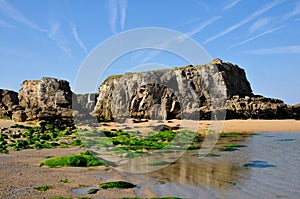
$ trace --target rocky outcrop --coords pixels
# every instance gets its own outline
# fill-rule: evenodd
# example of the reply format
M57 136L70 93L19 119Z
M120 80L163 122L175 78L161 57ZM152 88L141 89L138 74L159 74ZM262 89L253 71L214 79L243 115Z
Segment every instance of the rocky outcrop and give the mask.
M47 78L45 77L40 80L27 80L23 82L22 87L18 95L19 99L19 104L23 111L23 115L19 112L18 114L27 119L24 119L28 121L37 120L41 122L54 123L60 125L68 125L72 124L73 120L72 113L72 93L68 82L64 80L61 80L53 78Z
M188 66L180 68L153 71L138 73L128 73L122 76L121 75L110 77L99 87L99 97L94 112L99 120L106 119L138 118L143 119L171 119L175 118L180 119L211 119L214 114L220 112L226 113L226 119L281 119L300 118L300 105L289 106L279 99L266 98L262 96L253 95L250 84L246 78L245 71L236 65L229 63L225 63L219 59L215 59L208 64L196 66ZM224 114L219 118L225 118Z
M294 119L300 120L300 104L295 104L297 105L289 106L289 107L293 116Z
M209 119L211 111L218 108L225 109L226 99L235 95L244 96L253 96L250 84L246 78L244 70L230 63L224 63L219 59L214 59L210 64L195 66L190 65L180 68L160 70L138 73L128 73L122 76L111 77L102 84L99 88L99 97L94 112L99 119L113 119L122 117L126 117L153 119L171 119L176 118L199 119Z
M293 114L293 110L286 104L282 100L270 98L266 98L262 96L258 96L248 97L250 96L242 97L238 96L234 96L227 100L226 109L226 119L250 119L248 118L256 119L284 119L295 118Z
M18 93L13 91L0 89L0 117L4 117L11 118L12 116L13 111L14 111L19 103L18 100Z

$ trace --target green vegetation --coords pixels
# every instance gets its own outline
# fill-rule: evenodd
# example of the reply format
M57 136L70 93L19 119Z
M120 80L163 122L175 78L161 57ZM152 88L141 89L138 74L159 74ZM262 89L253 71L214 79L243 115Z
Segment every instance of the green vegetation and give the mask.
M7 133L0 133L0 153L8 153L7 147L12 147L13 150L18 151L26 149L32 149L55 148L60 147L65 148L69 146L81 146L82 144L80 139L79 141L76 131L69 128L62 129L49 124L45 125L45 127L33 127L15 124L10 127L12 129ZM64 142L60 141L64 139Z
M95 194L100 190L98 189L90 189L88 192L88 194Z
M72 182L67 179L63 179L61 180L60 181L60 182L64 183L68 183Z
M49 166L50 168L65 167L85 167L96 166L107 165L107 163L106 161L95 158L88 150L87 152L79 154L80 155L66 156L51 158L49 159L44 162L40 163L40 166Z
M188 144L194 143L199 143L199 139L194 139L194 135L199 135L194 132L188 131L180 131L176 132L171 130L168 130L156 132L151 132L147 134L143 134L138 131L131 132L121 131L123 130L117 131L118 130L110 131L104 130L98 131L94 130L94 131L83 132L79 132L79 135L86 137L82 141L83 144L88 147L93 146L101 148L113 148L115 154L119 155L123 157L131 157L133 158L141 156L146 156L149 152L154 150L165 149L164 152L175 150L185 150ZM190 150L191 149L199 149L201 146L191 146ZM170 141L172 143L170 146Z
M124 75L113 75L108 77L107 77L101 85L103 85L109 81L116 79L117 79L123 76Z
M153 161L148 164L151 166L158 166L167 165L171 163L165 161L159 160L155 161Z
M0 134L0 153L6 153L6 154L10 152L7 150L7 148L8 142L4 139L8 137L4 136L6 135Z
M49 185L44 185L42 186L36 187L35 189L39 191L43 191L43 192L48 190L49 189L53 188Z
M133 184L128 182L122 181L117 181L115 182L109 182L100 184L99 187L103 189L115 188L124 189L133 188L137 186Z
M233 151L237 150L238 147L243 147L241 145L233 143L229 144L226 145L226 146L219 150L224 151Z
M2 116L1 115L0 119L5 120L11 120L11 118L10 117Z
M240 136L243 134L239 132L221 132L220 135L221 138L232 137Z

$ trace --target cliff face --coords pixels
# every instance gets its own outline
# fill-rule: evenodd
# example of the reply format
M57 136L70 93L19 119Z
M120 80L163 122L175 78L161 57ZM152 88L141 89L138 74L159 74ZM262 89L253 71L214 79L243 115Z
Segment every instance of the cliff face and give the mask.
M18 99L18 93L13 91L0 89L0 117L12 117L12 114L17 105L19 104Z
M99 97L94 112L99 119L108 119L124 117L155 119L169 119L186 117L199 113L201 114L192 119L209 119L211 111L217 108L225 108L226 99L234 95L245 96L253 96L250 84L246 78L244 70L230 63L224 63L218 59L214 59L210 64L195 66L188 66L180 68L160 70L138 73L131 73L121 76L111 77L99 87Z
M266 98L262 96L257 96L253 94L250 84L247 79L244 70L233 64L229 63L223 63L220 59L216 59L208 64L199 66L188 66L181 68L170 69L128 74L108 78L99 88L99 97L94 112L99 119L116 119L124 117L151 119L165 119L182 118L187 115L193 115L193 119L211 119L212 113L218 110L226 110L226 119L246 119L250 118L257 119L300 119L300 105L289 106L279 99Z
M68 81L51 78L43 78L40 80L27 80L23 82L21 90L17 93L13 91L5 90L0 89L0 117L9 117L16 121L39 121L42 123L53 123L59 125L73 125L74 119L79 122L92 119L91 112L100 120L123 120L127 118L150 119L158 120L167 119L211 119L213 113L220 111L226 111L226 119L245 119L249 118L258 119L300 119L300 105L288 106L282 100L267 98L253 94L249 83L246 77L244 70L233 64L229 63L223 63L220 59L216 59L208 64L196 66L189 66L178 68L136 73L127 73L123 75L118 75L110 77L99 87L99 94L93 94L75 95L71 90Z
M40 80L33 80L29 81L27 80L23 82L22 87L18 95L20 107L23 109L23 117L27 119L24 120L34 120L45 121L53 123L63 124L67 124L72 122L72 94L68 81L51 78L43 78ZM22 115L19 111L17 115Z

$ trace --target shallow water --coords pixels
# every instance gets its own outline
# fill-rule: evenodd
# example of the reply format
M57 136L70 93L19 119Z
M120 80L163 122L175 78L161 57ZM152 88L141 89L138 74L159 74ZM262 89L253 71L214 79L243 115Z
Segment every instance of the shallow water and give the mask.
M137 174L124 173L124 178L139 185L135 190L137 195L141 197L147 197L146 189L150 189L160 197L169 196L188 198L300 198L300 132L277 132L275 133L265 132L250 136L242 136L229 138L225 138L219 141L211 153L206 158L199 158L196 150L188 151L179 159L175 163L163 168L149 173ZM230 143L235 143L243 146L231 151L225 151L219 150Z

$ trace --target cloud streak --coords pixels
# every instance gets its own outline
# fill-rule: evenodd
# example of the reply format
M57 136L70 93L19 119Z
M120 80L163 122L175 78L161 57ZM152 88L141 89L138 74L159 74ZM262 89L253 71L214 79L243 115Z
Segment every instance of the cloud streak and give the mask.
M262 8L255 12L250 15L250 16L236 24L230 27L223 31L218 34L211 37L210 37L203 42L205 44L221 37L237 29L243 25L255 19L261 15L268 11L274 7L284 2L284 0L277 0L270 3L266 4L262 7Z
M7 16L11 18L17 22L18 22L31 28L38 31L42 32L46 32L48 31L40 27L32 21L24 16L23 15L23 14L16 9L10 4L4 0L0 0L0 8L3 13Z
M75 25L76 24L71 23L70 27L71 26L72 33L78 45L83 49L86 54L88 54L87 48L86 47L80 38L78 34L77 29Z
M120 25L120 30L124 30L126 20L127 4L127 0L108 0L109 12L109 21L112 33L117 34L118 24Z
M186 36L192 36L196 34L202 30L209 25L213 23L221 18L220 16L217 16L213 17L213 18L209 20L204 22L205 23L200 24L193 30L184 34L188 35Z
M222 9L224 10L228 10L232 8L240 2L242 0L234 0L231 2Z
M256 21L256 22L252 24L252 25L249 29L249 33L251 34L255 32L265 26L270 22L270 18L263 18Z
M256 49L244 51L242 52L249 54L300 54L300 46L279 46L281 47L268 48Z
M53 23L50 23L51 30L48 35L49 38L55 42L57 46L61 49L70 57L72 56L71 50L68 46L68 42L65 39L63 35L60 30L60 24L55 22L51 22Z
M293 10L285 15L284 20L291 18L299 14L300 14L300 1L298 1Z
M268 34L270 34L278 30L283 28L285 26L279 26L281 27L277 27L266 31L262 33L252 37L248 39L241 42L235 44L229 47L229 49L230 49L237 46L244 44L256 39Z
M179 37L175 38L171 38L168 40L158 45L157 47L163 49L168 47L174 43L175 42L180 42L184 41L187 37L190 37L198 33L205 28L221 18L220 16L216 16L200 24L194 28L195 29L189 32L185 32L184 35L180 35ZM161 52L158 50L154 50L156 51L152 51L143 59L142 63L145 63L153 58L159 54Z
M7 28L16 28L14 26L10 25L5 21L0 19L0 27Z

